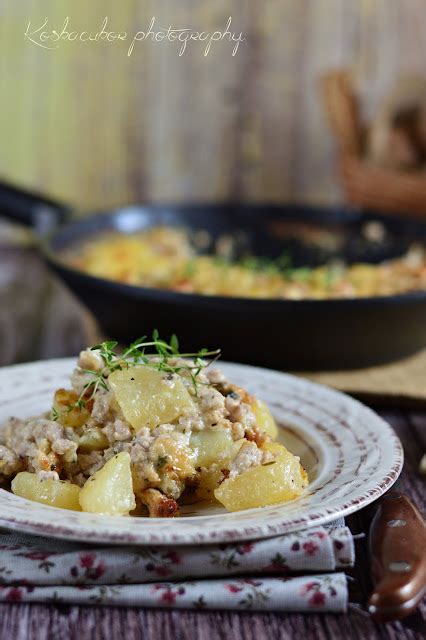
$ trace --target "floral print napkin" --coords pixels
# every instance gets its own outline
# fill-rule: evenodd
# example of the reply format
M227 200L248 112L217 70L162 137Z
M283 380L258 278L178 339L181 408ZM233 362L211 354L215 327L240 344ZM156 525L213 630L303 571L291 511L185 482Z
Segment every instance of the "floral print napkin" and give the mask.
M348 597L346 575L341 570L354 564L354 545L352 536L348 527L335 525L331 527L318 527L259 541L208 546L156 547L101 547L32 536L0 529L0 601L53 602L128 606L211 609L240 609L294 611L345 611Z

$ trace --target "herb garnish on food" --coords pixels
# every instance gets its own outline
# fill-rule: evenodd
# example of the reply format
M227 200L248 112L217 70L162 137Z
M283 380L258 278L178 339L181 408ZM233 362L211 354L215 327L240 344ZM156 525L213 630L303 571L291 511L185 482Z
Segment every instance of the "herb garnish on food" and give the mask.
M91 379L84 385L83 390L77 400L67 408L67 414L76 409L80 410L85 409L88 402L94 399L95 395L100 388L108 390L106 379L113 371L125 369L140 364L171 374L178 374L182 371L187 371L196 392L197 388L197 379L201 371L220 357L220 350L209 350L205 348L193 353L179 353L179 342L177 337L174 333L168 342L160 338L158 331L154 329L151 340L147 340L147 336L143 336L129 345L121 354L116 352L118 341L105 341L91 347L90 351L96 351L103 359L105 366L100 370L82 369L83 372L91 375ZM57 421L61 414L54 406L51 412L51 419ZM173 362L176 358L183 359L190 358L193 362L174 364ZM213 358L207 364L203 358Z

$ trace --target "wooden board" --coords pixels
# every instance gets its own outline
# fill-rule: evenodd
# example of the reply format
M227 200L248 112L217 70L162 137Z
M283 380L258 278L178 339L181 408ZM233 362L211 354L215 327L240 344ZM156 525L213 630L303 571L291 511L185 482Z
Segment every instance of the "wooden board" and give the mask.
M322 372L305 372L295 374L348 393L370 404L381 407L385 406L426 409L426 349L411 356L389 364L355 370Z

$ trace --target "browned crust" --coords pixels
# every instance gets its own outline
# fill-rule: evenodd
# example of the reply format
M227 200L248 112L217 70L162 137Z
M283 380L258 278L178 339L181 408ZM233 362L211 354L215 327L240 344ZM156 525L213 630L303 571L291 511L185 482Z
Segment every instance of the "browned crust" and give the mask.
M140 493L141 502L148 508L149 516L152 517L158 517L162 518L173 517L179 513L179 506L175 500L166 496L156 489L149 488Z
M260 449L267 439L267 435L263 432L259 431L255 426L254 428L247 431L245 433L244 437L249 441L255 442L255 443Z

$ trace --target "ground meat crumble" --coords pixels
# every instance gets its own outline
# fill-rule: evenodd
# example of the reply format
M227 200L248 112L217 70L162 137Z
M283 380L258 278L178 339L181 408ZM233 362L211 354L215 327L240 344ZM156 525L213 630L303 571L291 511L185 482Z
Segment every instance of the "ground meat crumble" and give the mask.
M219 483L226 478L233 478L252 467L270 461L274 455L259 448L262 443L268 440L268 436L258 430L251 406L251 396L245 391L228 382L224 374L218 369L204 370L199 374L196 387L185 369L179 375L193 399L193 406L172 424L161 424L154 429L142 428L136 433L121 412L113 391L109 388L102 358L95 352L87 350L81 353L78 364L71 377L72 392L79 395L84 392L91 374L83 370L88 369L105 375L105 387L98 388L88 409L87 420L82 424L70 426L61 423L61 418L40 417L23 420L12 418L0 428L0 480L13 478L19 471L26 470L36 473L40 479L64 479L80 486L119 452L126 451L130 454L134 492L138 501L152 515L170 516L177 513L177 501L187 487L196 488L202 477L210 477ZM191 435L205 430L216 431L225 430L230 433L235 444L233 458L201 468L189 464L194 454L191 448ZM172 374L164 377L164 384L172 388L177 376Z

